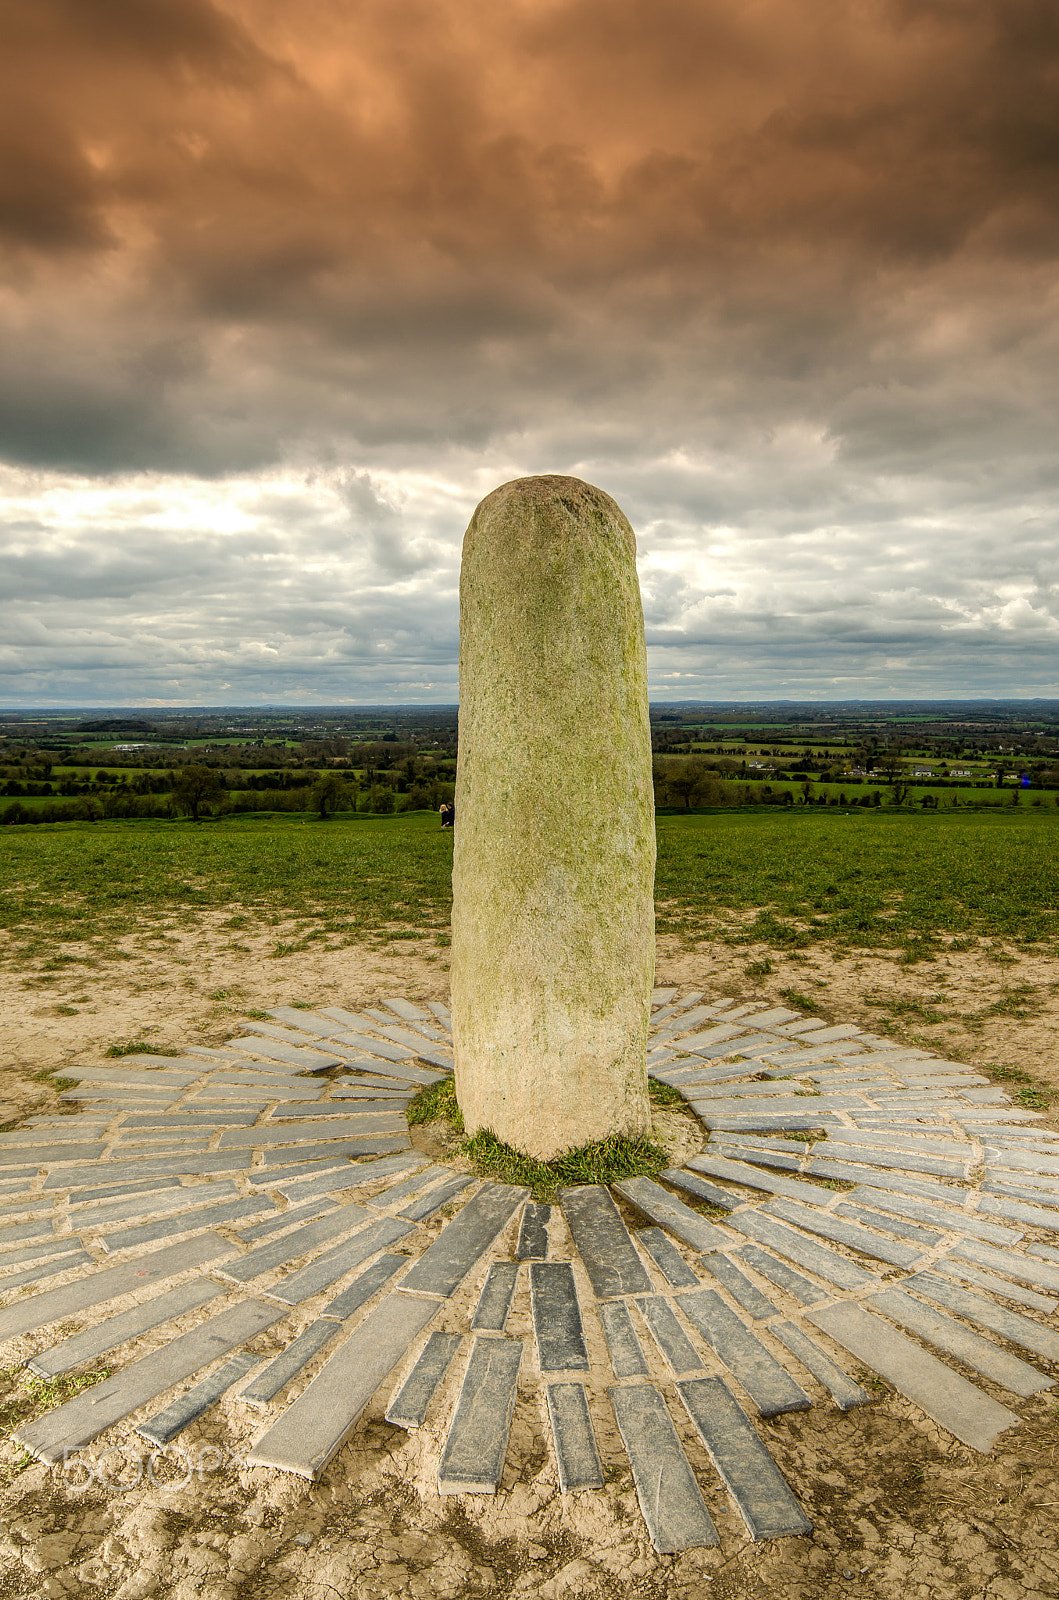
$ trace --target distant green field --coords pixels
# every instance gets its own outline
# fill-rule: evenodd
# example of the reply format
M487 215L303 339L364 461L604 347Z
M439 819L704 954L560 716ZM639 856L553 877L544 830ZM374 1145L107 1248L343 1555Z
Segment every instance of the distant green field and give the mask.
M1029 942L1059 936L1059 808L1022 806L981 811L807 808L744 808L659 816L657 890L661 928L692 931L725 926L725 911L760 909L748 933L780 949L816 940L926 952L937 933L972 934ZM183 921L202 911L231 910L237 927L291 916L305 919L304 928L354 939L383 931L443 931L449 921L452 837L430 812L384 817L341 816L324 823L298 816L242 815L204 824L118 821L4 830L0 852L0 925L25 954L45 955L64 940L106 940L134 928Z

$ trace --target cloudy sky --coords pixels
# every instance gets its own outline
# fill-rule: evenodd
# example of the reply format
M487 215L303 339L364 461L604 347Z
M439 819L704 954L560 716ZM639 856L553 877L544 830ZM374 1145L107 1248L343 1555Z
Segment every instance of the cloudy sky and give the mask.
M2 0L0 366L0 705L326 704L455 699L459 544L473 504L499 482L530 472L574 472L614 494L637 530L655 699L1059 695L1059 545L1056 534L1059 254L1059 14L1053 0L297 0Z

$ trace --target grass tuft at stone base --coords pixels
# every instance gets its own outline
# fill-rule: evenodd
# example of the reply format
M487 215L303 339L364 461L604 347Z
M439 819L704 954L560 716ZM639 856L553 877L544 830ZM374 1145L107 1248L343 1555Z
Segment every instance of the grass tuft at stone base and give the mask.
M559 1189L568 1185L607 1184L622 1178L641 1175L654 1176L668 1164L667 1152L651 1141L613 1137L566 1151L550 1161L541 1162L496 1139L488 1130L481 1130L458 1147L459 1153L470 1161L479 1175L530 1188L534 1199L546 1202L554 1201Z

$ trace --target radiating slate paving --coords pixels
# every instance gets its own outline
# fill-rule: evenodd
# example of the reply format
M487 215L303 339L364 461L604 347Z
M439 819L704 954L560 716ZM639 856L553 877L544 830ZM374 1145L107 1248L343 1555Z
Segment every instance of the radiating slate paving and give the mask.
M615 1182L612 1187L625 1199L662 1227L693 1248L702 1252L726 1248L731 1242L725 1233L652 1180L644 1177L635 1177Z
M359 1275L320 1312L323 1318L344 1320L358 1310L382 1287L407 1265L407 1258L399 1254L384 1253Z
M422 1426L433 1399L449 1368L462 1342L461 1335L450 1332L434 1331L430 1335L423 1350L406 1380L390 1403L385 1414L388 1422L409 1430Z
M758 1320L774 1316L777 1308L746 1276L727 1256L719 1253L712 1253L700 1259L702 1266L752 1318Z
M207 1233L138 1257L50 1291L20 1299L0 1310L0 1339L11 1338L32 1330L37 1330L56 1320L78 1314L191 1269L217 1264L218 1260L230 1255L233 1247L218 1236Z
M677 1389L713 1464L726 1485L753 1540L812 1533L812 1526L746 1415L722 1379L709 1377L678 1383Z
M608 1392L632 1471L638 1502L655 1550L664 1554L674 1554L687 1549L718 1544L718 1535L663 1398L654 1385L640 1384L611 1388Z
M404 1238L412 1229L396 1218L379 1218L353 1236L319 1255L298 1271L287 1276L267 1291L270 1297L289 1305L295 1305L327 1288L374 1254Z
M221 1271L235 1282L244 1283L300 1257L319 1245L354 1229L371 1220L371 1214L359 1206L350 1204L320 1217L225 1264Z
M970 1329L897 1288L888 1288L868 1297L865 1303L930 1344L955 1357L1001 1386L1021 1396L1030 1396L1054 1385L1054 1381Z
M517 1389L518 1374L522 1356L522 1341L477 1337L474 1342L439 1467L438 1493L495 1493L502 1477Z
M187 1385L143 1426L154 1444L194 1418L242 1358L200 1336L238 1306L202 1321L200 1308L238 1283L265 1279L252 1316L279 1319L310 1297L316 1313L242 1389L243 1402L274 1414L250 1461L313 1476L341 1445L381 1383L403 1369L408 1375L387 1408L393 1422L418 1427L440 1391L467 1401L460 1429L452 1415L441 1488L490 1493L499 1483L521 1353L505 1331L523 1259L537 1360L561 1492L595 1492L602 1481L588 1398L596 1392L571 1262L549 1259L549 1210L510 1186L477 1183L411 1150L402 1112L408 1097L451 1071L451 1016L439 1001L420 1006L396 996L364 1009L280 1007L221 1049L193 1046L185 1056L129 1058L79 1074L73 1116L32 1118L0 1144L0 1288L18 1296L0 1311L0 1338L35 1333L34 1371L54 1376L164 1328L164 1372L126 1365L121 1396L97 1385L99 1422ZM563 1191L563 1216L596 1298L583 1312L600 1321L620 1400L637 1491L657 1547L679 1549L716 1538L662 1396L647 1379L662 1357L694 1426L755 1538L806 1532L805 1518L728 1384L701 1372L716 1357L766 1416L809 1403L784 1362L809 1375L844 1409L868 1398L829 1353L836 1342L875 1369L962 1440L982 1450L1015 1416L962 1375L974 1370L1021 1402L1053 1382L1009 1347L1059 1362L1059 1250L1023 1237L1038 1228L1059 1245L1059 1136L974 1071L854 1028L799 1016L788 1008L672 990L652 1020L651 1074L673 1084L713 1132L703 1153L653 1179L624 1180L614 1193L649 1223L633 1241L609 1191L597 1186ZM48 1348L51 1324L99 1308L91 1326ZM417 1226L446 1203L458 1211L424 1251ZM80 1242L138 1252L123 1268L101 1267ZM281 1392L320 1356L321 1372L285 1409ZM451 1359L469 1331L471 1355L453 1384ZM108 1318L106 1304L130 1293L149 1297ZM242 1247L200 1230L238 1225ZM642 1348L629 1309L634 1300L650 1337ZM842 1197L819 1181L838 1178L858 1186ZM552 1254L566 1251L564 1226L554 1219ZM717 1208L720 1226L692 1207L698 1200ZM481 1292L453 1298L472 1272ZM369 1190L362 1205L339 1202L356 1189ZM517 1240L499 1238L519 1210ZM59 1425L85 1429L63 1406ZM457 1324L428 1335L440 1313ZM896 1285L892 1268L919 1269ZM972 1165L984 1148L986 1178ZM181 1245L149 1248L179 1234Z

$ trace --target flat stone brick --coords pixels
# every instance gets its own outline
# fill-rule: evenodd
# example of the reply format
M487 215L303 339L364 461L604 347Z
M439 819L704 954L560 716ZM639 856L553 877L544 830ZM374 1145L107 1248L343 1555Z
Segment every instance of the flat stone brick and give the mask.
M717 1545L719 1538L661 1393L651 1384L640 1384L608 1389L615 1416L630 1462L640 1508L653 1545L659 1553L670 1554L697 1547Z
M677 1383L677 1390L714 1466L731 1495L753 1540L811 1533L813 1528L741 1407L721 1378L710 1377Z
M496 1493L502 1476L517 1389L517 1379L523 1349L521 1341L476 1337L439 1467L438 1493Z

